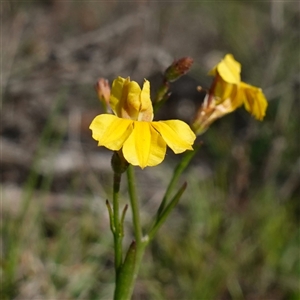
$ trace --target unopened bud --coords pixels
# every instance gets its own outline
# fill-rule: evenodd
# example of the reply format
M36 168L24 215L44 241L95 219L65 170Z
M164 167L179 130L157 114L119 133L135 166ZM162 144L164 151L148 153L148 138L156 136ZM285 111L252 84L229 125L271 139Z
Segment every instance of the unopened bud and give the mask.
M97 81L95 88L97 88L96 89L99 100L104 104L105 108L109 107L109 102L111 91L109 83L107 79L101 78Z
M191 67L193 63L193 59L190 57L184 57L177 60L174 60L174 61L166 70L164 75L166 80L170 82L174 81L181 77L183 75L187 73Z
M126 160L123 155L122 150L118 150L120 151L115 151L112 157L111 161L111 165L114 172L120 174L124 173L127 169L129 165L129 164Z

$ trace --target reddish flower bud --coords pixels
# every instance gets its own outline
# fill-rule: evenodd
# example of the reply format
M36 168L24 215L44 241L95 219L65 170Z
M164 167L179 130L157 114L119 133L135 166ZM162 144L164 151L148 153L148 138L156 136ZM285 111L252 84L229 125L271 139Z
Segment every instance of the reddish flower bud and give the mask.
M184 57L177 60L174 60L174 61L166 70L164 75L166 80L171 82L176 80L188 72L191 67L193 63L193 59L190 57Z
M100 78L97 82L95 87L98 95L99 100L103 103L105 107L109 107L109 103L111 91L109 83L105 78Z

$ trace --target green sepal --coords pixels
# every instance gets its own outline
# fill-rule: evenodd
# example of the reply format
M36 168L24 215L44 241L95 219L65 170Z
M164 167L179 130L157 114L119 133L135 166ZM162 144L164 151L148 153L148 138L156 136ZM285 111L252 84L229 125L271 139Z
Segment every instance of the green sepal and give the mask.
M113 155L111 160L111 164L112 168L115 173L120 174L124 173L127 169L129 165L129 164L126 160L123 155L122 150L118 150L120 151L115 151Z

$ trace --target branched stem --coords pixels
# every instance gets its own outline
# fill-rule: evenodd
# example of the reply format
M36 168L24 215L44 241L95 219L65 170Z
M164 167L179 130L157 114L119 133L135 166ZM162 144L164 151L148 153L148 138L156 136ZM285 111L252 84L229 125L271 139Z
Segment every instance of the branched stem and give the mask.
M178 165L174 173L158 212L156 221L148 235L144 236L143 235L140 219L140 214L139 203L136 192L136 185L133 167L129 165L127 170L128 188L132 213L135 241L133 241L128 250L123 264L121 255L121 260L120 269L117 269L117 276L116 287L114 296L114 300L130 300L132 295L135 283L141 264L144 253L147 246L178 202L187 185L185 183L167 205L167 201L177 182L180 175L187 166L197 151L193 151L186 154ZM114 213L114 222L115 226L120 221L116 222L116 217L119 218L118 214ZM118 235L116 232L115 237L115 252L117 249L117 241ZM115 185L117 181L115 177L114 191L117 190ZM115 192L114 194L114 211L115 209ZM117 262L118 257L115 253Z
M117 274L117 278L115 291L114 298L116 300L130 300L133 292L135 282L138 274L145 248L148 242L148 239L144 239L143 236L140 218L139 204L136 192L135 184L135 179L133 167L129 164L127 171L128 187L132 212L134 230L135 242L134 240L128 249L126 257L119 270Z

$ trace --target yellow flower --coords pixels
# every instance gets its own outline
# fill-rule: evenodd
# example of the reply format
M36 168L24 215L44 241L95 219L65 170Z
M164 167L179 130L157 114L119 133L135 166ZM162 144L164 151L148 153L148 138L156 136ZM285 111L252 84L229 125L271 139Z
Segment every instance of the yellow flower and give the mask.
M267 106L267 101L261 89L242 82L240 77L241 67L240 63L237 62L231 54L227 54L222 61L209 72L209 74L215 76L215 79L210 92L216 99L217 103L220 103L224 101L229 98L231 103L231 109L228 113L244 104L245 107L248 112L253 115L256 119L261 120L264 118Z
M150 83L145 79L142 90L136 82L119 77L113 81L110 99L110 105L115 115L107 114L97 115L90 125L93 138L98 141L98 146L104 146L109 149L115 151L122 149L125 159L131 164L144 168L147 166L155 166L162 162L165 156L167 144L176 154L181 153L187 150L193 150L192 145L196 137L195 135L187 124L179 120L159 121L153 122L153 109L150 97Z
M239 107L244 104L246 110L256 118L261 121L264 117L268 103L261 89L242 82L240 77L241 67L240 63L236 61L231 54L227 54L222 61L209 72L209 75L215 76L213 83L202 104L197 112L192 124L193 131L198 135L204 133L215 120L220 118L227 114L231 113Z

